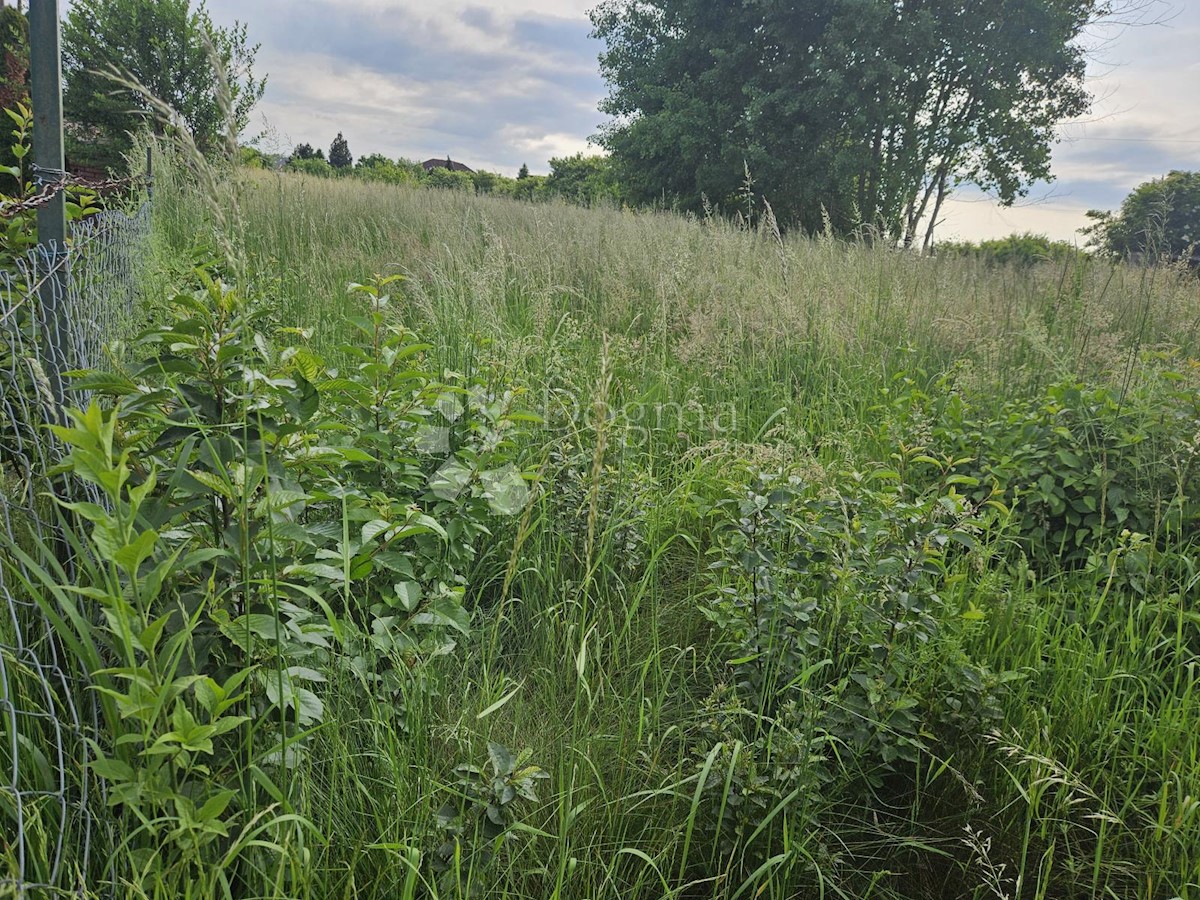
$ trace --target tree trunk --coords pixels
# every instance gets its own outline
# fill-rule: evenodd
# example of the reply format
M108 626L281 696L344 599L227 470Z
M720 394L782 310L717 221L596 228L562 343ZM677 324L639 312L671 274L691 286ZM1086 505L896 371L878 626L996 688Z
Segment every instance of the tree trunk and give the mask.
M923 244L922 253L926 256L932 248L935 229L938 224L938 217L947 194L948 178L948 173L943 171L940 178L937 195L927 228Z

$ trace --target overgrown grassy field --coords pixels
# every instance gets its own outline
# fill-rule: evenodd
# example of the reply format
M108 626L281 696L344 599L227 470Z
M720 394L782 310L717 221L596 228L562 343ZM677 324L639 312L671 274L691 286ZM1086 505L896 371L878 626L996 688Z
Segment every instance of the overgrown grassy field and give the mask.
M224 834L196 845L112 802L115 830L81 878L101 897L105 877L131 896L619 898L1200 898L1200 576L1196 567L1200 437L1200 293L1194 276L1085 261L1020 270L912 254L655 213L524 203L438 191L249 172L218 199L239 264L217 268L265 309L257 325L338 370L305 375L325 405L355 366L376 364L383 324L411 331L404 357L459 393L466 418L513 424L503 441L528 490L466 512L471 547L448 561L460 580L462 619L443 612L423 620L455 638L431 649L386 638L401 620L367 612L352 533L373 517L327 486L307 490L308 518L269 521L321 530L320 504L334 509L331 566L296 566L291 577L312 577L314 619L333 623L328 642L285 677L310 680L320 711L282 702L285 674L241 701L251 719L228 726L238 742L200 774L232 783ZM185 282L193 242L212 233L212 205L179 175L159 181L151 317L170 318L167 287ZM390 692L363 678L363 653L395 658ZM460 541L451 508L424 504L414 486L411 499ZM232 504L249 475L202 481ZM95 777L135 782L134 773L110 767ZM376 350L351 352L360 324ZM379 274L404 280L347 293ZM195 647L178 654L203 672ZM243 411L243 432L262 417Z

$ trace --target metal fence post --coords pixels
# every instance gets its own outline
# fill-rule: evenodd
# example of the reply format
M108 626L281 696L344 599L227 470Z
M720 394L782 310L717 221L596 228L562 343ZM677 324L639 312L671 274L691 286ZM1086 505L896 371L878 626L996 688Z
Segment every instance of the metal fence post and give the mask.
M29 0L29 25L31 100L34 119L33 134L33 160L38 179L61 179L66 176L64 157L60 30L58 0ZM69 325L64 319L64 306L67 287L65 194L60 190L48 203L37 210L38 242L50 267L39 290L48 345L45 356L46 374L60 415L66 397L61 367L63 346Z

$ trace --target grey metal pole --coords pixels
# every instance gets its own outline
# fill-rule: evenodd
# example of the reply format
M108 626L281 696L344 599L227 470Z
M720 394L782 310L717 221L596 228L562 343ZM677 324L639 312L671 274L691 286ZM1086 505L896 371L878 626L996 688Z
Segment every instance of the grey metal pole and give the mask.
M33 161L40 180L57 180L64 175L63 123L60 30L58 0L29 0L29 25L31 99L34 119L33 134ZM63 347L68 335L63 306L67 287L65 194L61 191L37 212L38 241L50 266L48 277L44 277L39 292L46 329L46 351L44 365L60 415L65 397L65 387L62 375Z

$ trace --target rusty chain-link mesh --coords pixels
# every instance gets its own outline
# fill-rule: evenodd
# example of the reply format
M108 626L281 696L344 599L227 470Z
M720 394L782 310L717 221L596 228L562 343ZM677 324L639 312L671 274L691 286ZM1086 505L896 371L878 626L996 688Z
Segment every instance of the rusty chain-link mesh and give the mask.
M64 452L43 424L62 419L50 373L106 366L106 346L134 329L140 259L144 258L150 227L149 203L130 216L118 211L104 211L72 226L67 248L34 248L0 272L0 524L13 546L27 548L37 540L64 548L52 498L95 501L79 483L67 484L48 473ZM50 889L79 889L80 872L86 870L93 836L101 824L92 817L85 766L89 757L86 739L94 733L97 711L86 685L86 678L55 638L50 619L31 598L22 581L33 576L13 552L0 548L0 896L41 897ZM69 553L60 552L59 561L68 584L72 569ZM66 403L77 406L88 399L67 393Z

